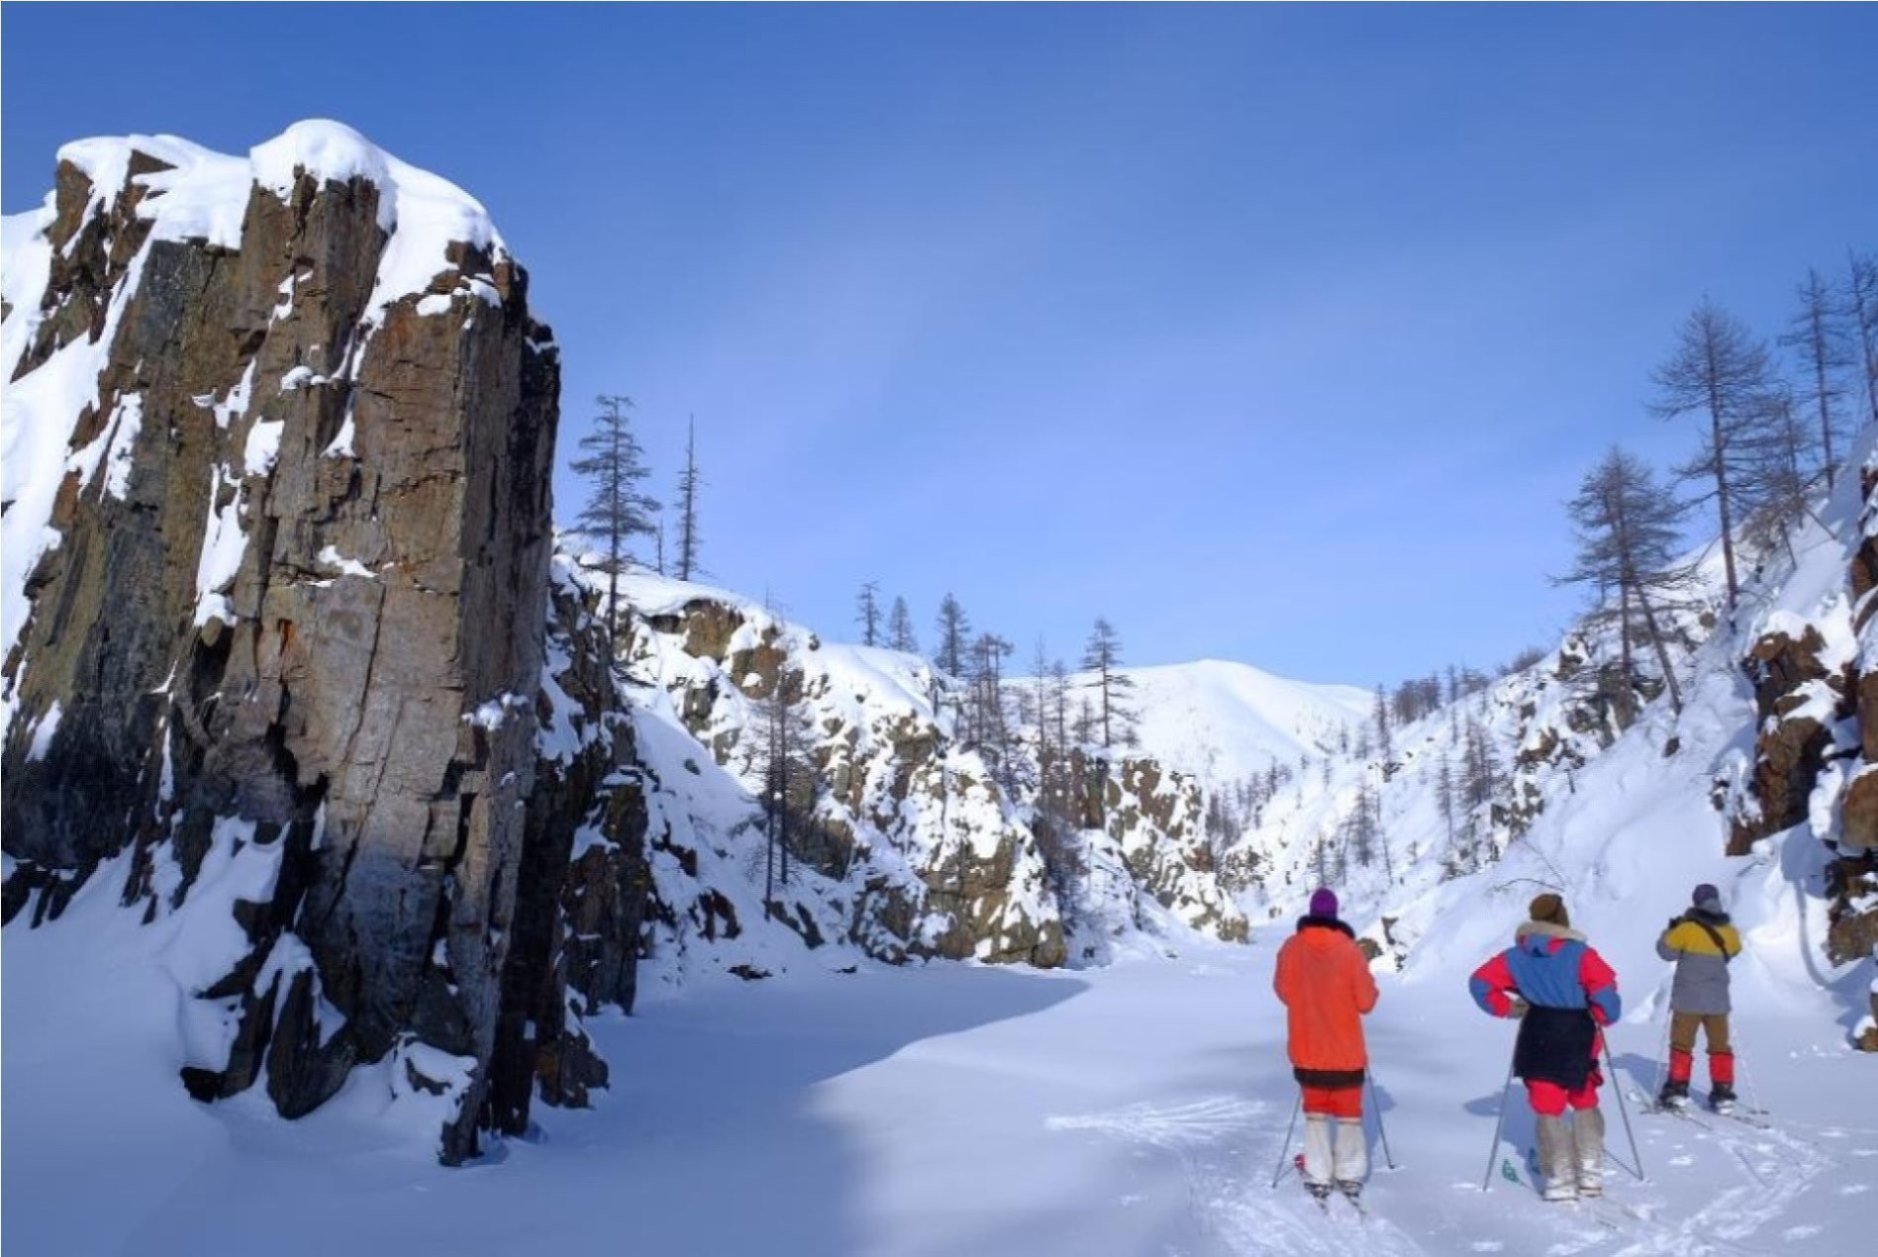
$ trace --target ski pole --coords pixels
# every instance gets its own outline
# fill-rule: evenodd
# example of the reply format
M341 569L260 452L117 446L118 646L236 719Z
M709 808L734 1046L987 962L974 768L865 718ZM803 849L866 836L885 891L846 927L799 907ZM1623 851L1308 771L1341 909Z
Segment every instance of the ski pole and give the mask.
M1750 1113L1764 1117L1767 1112L1760 1101L1759 1094L1745 1056L1740 1050L1739 1046L1731 1043L1732 1052L1742 1078L1744 1091L1747 1097Z
M1504 1122L1506 1103L1505 1097L1510 1087L1516 1062L1517 1042L1513 1053L1509 1058L1509 1065L1505 1081L1500 1093L1500 1104L1482 1188L1483 1192L1490 1191L1495 1162L1498 1158L1500 1138Z
M1640 1155L1623 1095L1623 1085L1618 1077L1607 1035L1600 1030L1599 1034L1603 1044L1605 1060L1610 1072L1626 1134L1632 1151L1636 1176L1642 1182L1645 1178Z
M1380 1140L1388 1168L1393 1171L1397 1168L1393 1160L1386 1134L1381 1106L1372 1072L1366 1071L1366 1078L1369 1088Z
M1650 1102L1662 1107L1661 1102L1662 1091L1666 1080L1667 1061L1671 1044L1672 1028L1672 1018L1670 1000L1664 999L1661 1005L1661 1013L1663 1029L1656 1062L1655 1074Z
M1275 1191L1282 1178L1301 1106L1302 1094L1301 1089L1294 1101L1294 1108L1270 1187Z

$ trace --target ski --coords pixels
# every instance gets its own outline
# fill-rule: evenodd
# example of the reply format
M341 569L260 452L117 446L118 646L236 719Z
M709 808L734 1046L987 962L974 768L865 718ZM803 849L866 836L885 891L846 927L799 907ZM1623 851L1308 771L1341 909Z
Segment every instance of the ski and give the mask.
M1318 1187L1303 1179L1305 1166L1303 1153L1294 1156L1293 1167L1299 1175L1308 1194L1327 1216L1336 1216L1332 1204L1333 1198L1340 1198L1347 1202L1361 1220L1367 1220L1371 1214L1361 1199L1360 1192L1354 1194L1334 1186Z
M1355 1192L1339 1189L1335 1194L1341 1196L1355 1212L1360 1220L1367 1221L1370 1216L1368 1208L1361 1198L1360 1191Z
M1639 1110L1646 1115L1667 1115L1676 1117L1708 1131L1719 1132L1713 1119L1732 1121L1759 1131L1770 1131L1774 1128L1765 1110L1741 1107L1725 1110L1706 1108L1694 1104L1672 1105L1648 1103Z
M1327 1217L1331 1216L1330 1189L1312 1184L1305 1176L1305 1155L1300 1152L1293 1158L1293 1167L1307 1193Z
M1773 1130L1773 1125L1766 1110L1736 1107L1726 1110L1709 1110L1715 1116L1736 1122L1761 1131Z

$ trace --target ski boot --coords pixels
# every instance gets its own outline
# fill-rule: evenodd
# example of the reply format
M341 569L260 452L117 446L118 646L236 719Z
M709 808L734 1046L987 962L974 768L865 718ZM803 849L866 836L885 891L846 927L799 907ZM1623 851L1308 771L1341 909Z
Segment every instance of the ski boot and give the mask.
M1335 1184L1336 1189L1353 1204L1361 1205L1362 1182L1353 1180L1338 1180Z
M1688 1082L1671 1080L1664 1084L1658 1098L1658 1105L1660 1109L1679 1110L1687 1108L1690 1102Z
M1737 1097L1732 1086L1725 1083L1716 1083L1711 1086L1709 1098L1709 1107L1716 1113L1722 1115L1732 1115L1736 1108Z

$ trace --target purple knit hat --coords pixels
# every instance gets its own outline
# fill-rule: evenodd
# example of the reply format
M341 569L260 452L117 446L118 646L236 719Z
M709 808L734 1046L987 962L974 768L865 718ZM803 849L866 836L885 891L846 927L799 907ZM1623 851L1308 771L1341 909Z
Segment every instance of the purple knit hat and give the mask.
M1714 885L1705 883L1697 886L1692 894L1692 901L1695 906L1701 908L1706 908L1712 911L1719 911L1721 907L1721 898L1718 890Z
M1334 892L1328 888L1321 888L1313 893L1309 902L1310 916L1335 919L1339 909L1339 902Z

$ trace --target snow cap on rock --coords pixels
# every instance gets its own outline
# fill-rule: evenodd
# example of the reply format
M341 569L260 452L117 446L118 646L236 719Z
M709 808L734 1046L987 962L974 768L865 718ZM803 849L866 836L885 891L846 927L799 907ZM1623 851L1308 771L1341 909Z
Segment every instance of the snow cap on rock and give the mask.
M1338 913L1339 903L1336 894L1328 888L1321 888L1313 893L1309 902L1309 911L1312 916L1335 919Z
M1562 897L1555 893L1547 892L1536 897L1531 903L1529 909L1531 920L1538 922L1545 922L1566 928L1570 928L1570 919Z
M1719 890L1712 884L1704 883L1696 886L1692 896L1692 901L1695 907L1717 913L1721 912L1723 907Z

